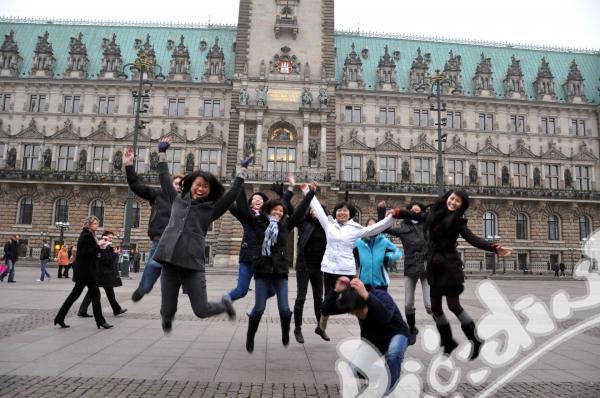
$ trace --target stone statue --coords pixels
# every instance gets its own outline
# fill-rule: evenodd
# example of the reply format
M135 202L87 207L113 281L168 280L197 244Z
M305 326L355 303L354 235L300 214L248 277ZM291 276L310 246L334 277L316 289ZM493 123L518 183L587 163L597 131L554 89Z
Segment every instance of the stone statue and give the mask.
M85 150L81 150L79 155L78 170L82 172L85 172L86 170L87 156L87 151Z
M407 182L410 181L410 169L408 161L404 161L402 165L401 176L402 174L402 180L403 182Z
M509 185L509 179L510 179L508 167L507 166L503 166L501 175L502 185L505 186Z
M245 142L244 156L247 157L251 154L255 154L256 152L255 139L253 136L252 138L248 137L247 138Z
M115 154L113 161L113 170L116 171L120 171L122 170L123 162L123 155L121 151L117 151Z
M189 173L194 171L194 156L192 153L188 153L186 157L185 169L186 173Z
M264 59L262 59L260 63L259 69L259 73L260 77L264 78L266 74L266 65Z
M370 180L374 179L376 171L375 168L375 163L371 158L369 161L368 159L366 171L367 179Z
M49 148L45 150L42 156L42 165L43 169L49 169L51 168L52 152L50 148Z
M309 144L309 149L308 154L309 152L309 158L311 161L316 160L314 161L318 160L319 152L319 143L315 140L311 140Z
M246 88L242 88L240 91L239 96L239 105L248 105L249 95L249 94Z
M313 98L312 94L308 88L305 88L302 94L301 101L302 99L302 105L305 106L309 106L312 104Z
M319 92L319 101L320 107L326 107L328 103L328 96L327 91L325 88L321 88Z
M541 184L541 174L539 168L535 167L537 168L534 168L533 178L534 182L534 187L539 187Z
M8 150L6 164L8 168L15 168L16 166L16 160L17 152L16 148L13 147Z
M155 151L150 154L150 170L153 171L157 171L157 169L159 161L158 153Z
M262 106L262 107L266 106L268 87L264 86L264 87L257 89L256 90L256 96L257 106Z
M564 173L565 187L568 188L572 188L573 183L573 179L572 176L570 169L566 168Z
M477 167L473 164L471 164L469 168L469 184L472 185L477 185L477 177L478 179Z

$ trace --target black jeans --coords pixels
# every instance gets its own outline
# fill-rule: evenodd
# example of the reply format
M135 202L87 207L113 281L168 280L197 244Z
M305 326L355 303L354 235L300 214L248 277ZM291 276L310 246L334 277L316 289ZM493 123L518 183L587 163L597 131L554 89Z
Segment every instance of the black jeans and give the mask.
M162 268L161 285L161 316L165 319L173 319L177 310L177 305L180 286L182 286L187 293L192 309L197 317L204 318L226 312L226 306L221 302L209 302L207 298L206 277L204 271L197 271L169 265L163 264Z
M68 278L69 269L71 268L71 264L64 266L58 266L58 278L62 278L63 277Z
M115 295L113 287L103 287L107 298L113 311L113 314L120 312L122 308L117 301ZM92 295L90 290L88 290L80 306L78 313L83 314L87 313L87 311L92 300Z
M296 275L297 281L297 296L294 305L294 311L295 327L300 328L302 324L302 317L303 309L307 293L309 281L312 290L314 305L314 311L318 323L321 313L320 309L323 299L323 273L319 270L304 270L300 271L297 271Z
M76 282L71 292L64 302L54 320L63 322L69 310L76 300L79 298L85 287L88 287L88 294L90 294L94 317L97 325L104 324L106 321L102 313L100 298L100 292L95 282L88 283Z

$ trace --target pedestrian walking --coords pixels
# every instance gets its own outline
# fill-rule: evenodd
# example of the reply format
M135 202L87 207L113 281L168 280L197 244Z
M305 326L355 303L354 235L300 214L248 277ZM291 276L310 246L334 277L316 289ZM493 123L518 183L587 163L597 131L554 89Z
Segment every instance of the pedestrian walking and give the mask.
M566 276L565 273L566 266L565 266L564 262L561 262L559 265L560 272L560 276Z
M41 273L40 278L36 281L43 282L45 277L51 280L51 276L47 270L47 267L50 260L51 254L50 247L47 240L44 240L40 253L40 269Z
M75 284L71 292L59 310L54 320L54 325L59 325L63 328L71 327L65 323L65 318L70 308L79 297L86 286L91 292L91 299L94 317L98 328L110 329L114 326L107 323L102 314L100 298L100 293L97 285L96 270L96 259L101 249L106 247L107 242L103 238L98 242L95 235L99 225L99 219L94 216L88 216L83 223L83 229L79 237L77 244L77 253L74 268L74 273L73 277Z
M15 283L14 277L15 275L15 267L19 257L18 252L20 235L16 234L11 237L11 238L4 246L4 260L7 268L0 276L0 281L4 282L4 278L8 275L7 283Z
M69 270L73 270L75 265L77 249L76 245L71 245L68 251L69 259L69 263L67 267L65 269L63 273L63 277L68 278L69 278Z
M560 269L558 264L557 263L553 263L552 265L552 269L554 272L554 277L560 277L559 271Z
M63 243L60 247L55 260L58 266L58 273L57 277L62 279L64 273L67 278L68 276L69 257L68 253L69 251Z

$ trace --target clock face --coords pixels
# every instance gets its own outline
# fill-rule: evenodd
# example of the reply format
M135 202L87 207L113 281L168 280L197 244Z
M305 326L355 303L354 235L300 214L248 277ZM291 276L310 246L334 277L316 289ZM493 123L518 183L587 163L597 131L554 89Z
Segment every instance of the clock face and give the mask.
M289 74L291 70L291 65L290 61L283 60L279 62L279 72L282 73Z

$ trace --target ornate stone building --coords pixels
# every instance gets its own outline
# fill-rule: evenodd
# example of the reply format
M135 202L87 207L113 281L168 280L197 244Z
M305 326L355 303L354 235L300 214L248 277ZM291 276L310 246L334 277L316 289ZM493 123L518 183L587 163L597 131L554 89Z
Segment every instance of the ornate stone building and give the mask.
M331 207L348 192L360 211L359 220L375 215L375 204L382 199L395 206L414 200L435 200L436 123L442 122L447 138L444 147L445 184L467 189L474 200L468 214L471 228L478 234L501 240L516 250L505 262L511 267L524 267L528 264L577 260L581 242L600 224L599 160L599 100L600 56L598 52L449 41L334 31L334 0L241 0L238 26L172 25L10 20L0 20L0 33L4 34L0 58L0 240L20 232L23 252L38 248L43 237L59 240L55 221L70 221L65 240L74 242L83 216L97 213L103 220L103 227L123 235L126 189L122 152L132 143L135 105L131 90L137 89L139 74L120 79L123 66L143 54L156 66L146 77L153 85L142 99L144 129L140 131L136 169L149 183L156 184L156 143L161 136L172 135L174 142L168 155L171 172L181 174L199 168L209 170L229 182L242 155L252 152L257 155L246 189L267 191L291 171L299 178L320 181L322 201ZM216 222L208 236L207 255L216 266L235 265L242 230L229 214ZM133 239L142 250L147 250L146 226L150 212L145 201L134 202ZM430 107L430 78L436 69L445 73L442 121ZM460 243L465 260L491 267L497 259Z

